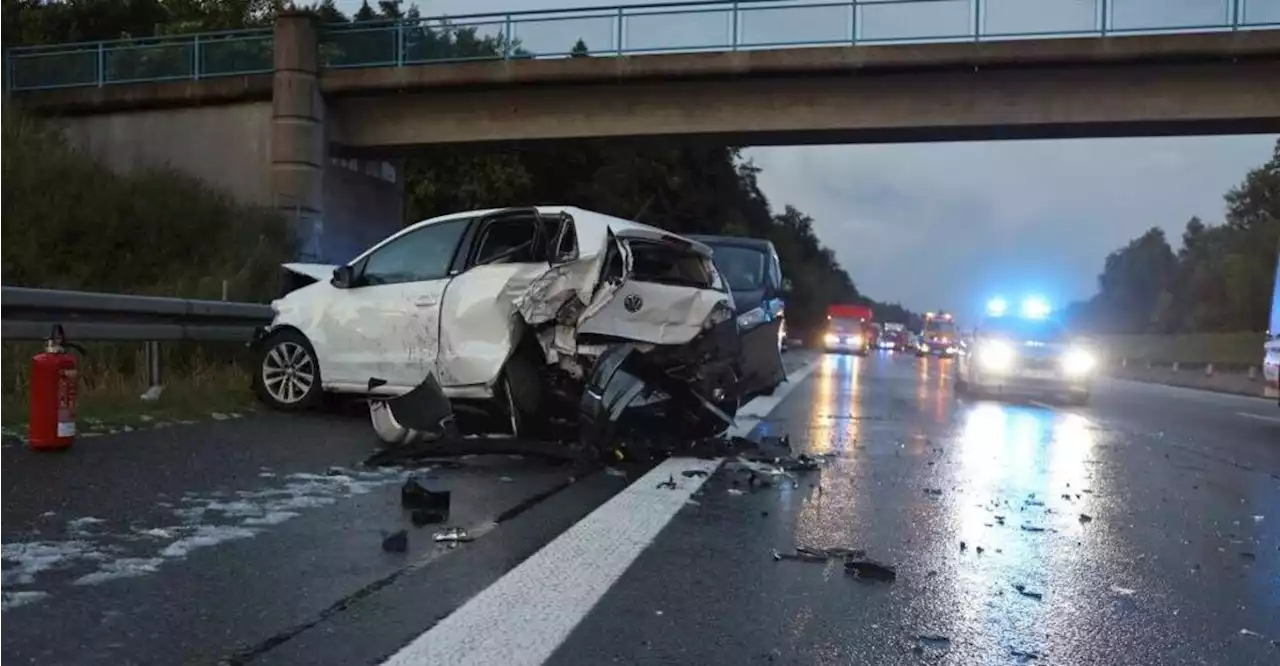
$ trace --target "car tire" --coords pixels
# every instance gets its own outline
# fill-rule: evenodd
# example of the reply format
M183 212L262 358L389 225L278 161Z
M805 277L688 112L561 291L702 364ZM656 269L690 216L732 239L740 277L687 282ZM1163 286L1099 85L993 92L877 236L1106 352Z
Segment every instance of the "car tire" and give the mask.
M508 400L508 406L513 412L515 436L541 436L545 430L545 419L540 417L543 393L540 373L532 352L525 347L519 347L509 360L503 370L502 386Z
M313 346L301 332L293 329L284 329L271 334L261 343L253 378L253 389L258 399L270 408L281 411L304 411L314 408L320 404L323 398L323 392L320 366Z

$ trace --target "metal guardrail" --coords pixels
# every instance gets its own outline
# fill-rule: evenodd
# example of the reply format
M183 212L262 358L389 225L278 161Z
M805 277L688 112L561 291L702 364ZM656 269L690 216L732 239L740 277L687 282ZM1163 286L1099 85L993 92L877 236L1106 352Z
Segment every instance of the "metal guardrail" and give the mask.
M246 342L251 339L254 328L269 324L275 314L269 305L261 304L24 288L5 286L0 291L0 326L3 340L47 340L53 324L61 324L69 341L129 341L145 343L148 380L154 391L163 384L161 371L159 343L181 341Z
M39 289L12 287L4 287L0 293L0 321L3 340L42 340L47 338L52 324L62 324L69 340L112 341L249 341L254 327L270 323L274 313L269 305L261 304Z
M525 11L333 24L326 27L321 48L322 63L329 68L379 67L522 58L558 58L570 56L576 41L582 39L592 55L615 56L658 53L729 51L842 45L970 41L1248 30L1280 28L1280 0L1202 0L1176 8L1147 0L1051 0L1033 3L1026 0L740 0L713 2L675 2L588 8ZM6 61L8 90L24 90L105 85L144 81L186 80L272 71L272 30L252 30L10 49Z

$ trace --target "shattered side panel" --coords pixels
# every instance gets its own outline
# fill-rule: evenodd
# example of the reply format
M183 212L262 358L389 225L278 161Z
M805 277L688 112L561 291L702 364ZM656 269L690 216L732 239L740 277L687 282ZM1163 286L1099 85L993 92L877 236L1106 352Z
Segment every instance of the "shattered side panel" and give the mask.
M438 379L443 386L487 384L495 380L517 341L514 337L518 302L530 302L526 295L530 289L549 270L546 263L522 263L485 265L472 268L454 278L445 292L441 314L441 332L440 351L436 365Z
M699 334L712 311L720 303L732 309L732 302L726 293L703 288L642 282L632 280L625 283L594 313L584 318L579 325L578 334L598 334L663 345L688 343Z

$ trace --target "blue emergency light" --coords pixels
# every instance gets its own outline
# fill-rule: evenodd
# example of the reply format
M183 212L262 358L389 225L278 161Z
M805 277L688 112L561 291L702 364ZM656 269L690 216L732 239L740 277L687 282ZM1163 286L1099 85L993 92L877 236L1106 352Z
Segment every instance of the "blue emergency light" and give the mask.
M1051 311L1049 304L1045 299L1038 297L1031 297L1024 300L1022 304L1022 315L1027 318L1032 319L1042 319L1048 317Z

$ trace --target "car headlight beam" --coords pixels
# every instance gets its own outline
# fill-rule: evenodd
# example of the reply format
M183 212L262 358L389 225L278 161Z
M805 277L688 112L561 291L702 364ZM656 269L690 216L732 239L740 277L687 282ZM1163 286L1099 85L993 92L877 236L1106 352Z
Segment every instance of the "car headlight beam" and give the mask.
M978 359L985 369L998 372L1009 370L1013 365L1015 358L1015 351L1009 343L1001 341L990 341L981 346L978 351Z
M1071 348L1062 357L1061 362L1063 370L1067 375L1078 376L1086 374L1093 370L1096 364L1096 358L1088 350L1077 348Z

